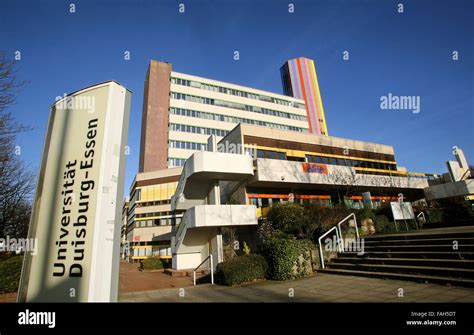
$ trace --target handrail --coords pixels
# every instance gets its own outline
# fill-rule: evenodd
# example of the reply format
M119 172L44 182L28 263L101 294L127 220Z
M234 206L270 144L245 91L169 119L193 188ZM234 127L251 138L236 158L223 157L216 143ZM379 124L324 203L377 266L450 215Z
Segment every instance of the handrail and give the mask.
M421 212L415 217L419 218L421 215L423 218L423 222L426 223L426 218L424 212Z
M188 210L183 214L182 218L181 216L181 221L175 234L175 240L174 247L176 250L176 248L181 240L182 236L181 235L184 229L185 229Z
M214 278L213 261L213 257L211 253L210 255L203 260L193 271L193 282L195 287L196 285L196 272L198 268L202 266L209 258L210 262L211 279L211 283L213 286L214 282Z
M339 234L341 239L342 252L344 252L344 239L342 233L342 231L340 225L343 223L351 217L353 217L354 218L356 235L357 239L359 239L359 234L358 230L357 221L356 217L354 213L352 213L338 223L337 226L339 230Z
M427 223L425 215L423 211L419 213L416 217L415 223L416 223L418 231L420 228L418 220L421 215L422 219L423 217L423 222L421 222L421 227L423 227L423 225Z
M319 244L319 249L320 253L321 263L323 269L325 268L324 263L324 259L322 251L322 246L321 242L322 238L329 234L331 231L336 230L336 233L338 248L340 250L339 240L340 241L339 235L339 231L337 227L338 226L333 226L333 227L321 236L320 236L318 240Z
M333 227L325 233L319 237L318 241L319 243L319 247L321 263L321 267L324 269L325 267L324 262L324 258L322 250L322 245L321 240L332 231L336 230L337 247L339 252L344 252L344 241L342 235L341 224L348 220L349 218L353 217L354 219L357 239L359 239L359 235L358 230L357 221L356 217L354 213L352 213L346 217Z

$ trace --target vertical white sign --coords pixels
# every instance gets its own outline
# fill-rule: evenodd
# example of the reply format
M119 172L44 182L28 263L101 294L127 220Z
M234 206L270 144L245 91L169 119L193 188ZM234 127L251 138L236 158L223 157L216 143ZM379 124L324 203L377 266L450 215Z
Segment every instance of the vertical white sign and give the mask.
M37 255L25 254L18 297L18 301L35 302L117 301L120 251L121 208L125 170L124 148L127 142L131 92L114 81L109 81L73 93L57 101L52 107L44 147L28 237L37 239Z
M410 220L415 219L414 211L410 202L390 202L392 213L395 221L396 220Z

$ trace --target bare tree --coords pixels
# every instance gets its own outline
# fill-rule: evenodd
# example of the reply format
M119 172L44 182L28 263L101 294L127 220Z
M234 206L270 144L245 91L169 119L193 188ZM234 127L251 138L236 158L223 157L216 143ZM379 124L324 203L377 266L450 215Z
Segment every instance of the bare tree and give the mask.
M11 113L7 112L8 107L15 103L16 91L27 82L17 80L14 68L15 63L7 59L4 54L0 52L0 238L8 235L14 237L25 237L27 232L31 210L31 201L34 184L34 175L19 157L18 150L15 145L16 134L32 128L17 123Z
M330 174L323 175L324 181L326 185L331 186L335 186L338 197L339 204L344 202L341 197L353 195L357 193L357 188L359 184L360 180L360 176L353 171L349 173L342 171L338 169L333 169Z

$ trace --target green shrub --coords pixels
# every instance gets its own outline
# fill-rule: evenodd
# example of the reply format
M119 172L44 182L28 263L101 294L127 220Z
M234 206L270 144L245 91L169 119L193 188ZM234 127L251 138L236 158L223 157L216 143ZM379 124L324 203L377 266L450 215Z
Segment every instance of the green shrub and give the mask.
M288 234L295 234L299 231L304 219L304 209L301 205L289 202L278 202L272 206L268 214L268 220L274 228Z
M358 220L358 222L362 222L365 219L370 219L375 220L376 215L374 210L370 208L363 208L357 212L356 216Z
M443 222L444 220L444 214L442 209L438 209L434 208L432 209L427 209L426 212L427 217L427 221L431 223Z
M164 267L163 262L158 258L148 258L141 261L141 269L144 270L156 270L163 269Z
M20 280L22 264L23 260L23 256L13 256L9 258L1 261L0 262L0 293L16 292L18 290L19 280Z
M376 233L385 233L392 232L396 230L395 224L393 222L389 222L389 219L384 215L376 215L378 216L375 216L374 224L375 222Z
M268 272L268 264L263 256L255 254L245 255L233 258L227 261L218 264L215 273L215 280L218 284L230 286L236 285L260 279L265 279Z
M270 267L270 278L276 280L285 280L300 277L311 274L312 270L311 265L311 251L312 245L311 241L307 240L275 239L265 240L262 247L264 255Z

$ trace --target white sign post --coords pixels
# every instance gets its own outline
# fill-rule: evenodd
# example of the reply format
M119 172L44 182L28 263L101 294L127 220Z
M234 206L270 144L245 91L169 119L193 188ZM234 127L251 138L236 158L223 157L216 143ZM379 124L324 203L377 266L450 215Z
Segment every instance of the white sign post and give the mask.
M404 202L398 201L400 202L390 202L391 208L395 223L395 225L397 221L404 221L407 229L408 231L408 225L406 221L407 220L413 220L416 218L415 217L412 206L410 202Z
M120 251L121 200L123 195L125 168L125 148L127 141L131 94L126 88L113 81L109 81L80 90L60 99L52 107L44 147L28 237L37 239L37 255L25 253L18 297L19 302L64 302L117 301Z

